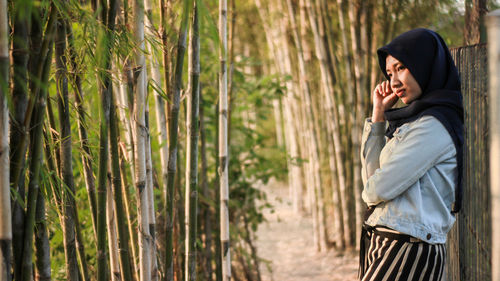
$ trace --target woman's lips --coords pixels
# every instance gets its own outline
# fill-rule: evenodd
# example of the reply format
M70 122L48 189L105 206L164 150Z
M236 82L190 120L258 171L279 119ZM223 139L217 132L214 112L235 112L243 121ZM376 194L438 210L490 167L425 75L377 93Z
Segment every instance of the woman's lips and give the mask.
M396 93L397 96L401 98L402 95L403 97L405 90L403 89L399 90L397 90Z

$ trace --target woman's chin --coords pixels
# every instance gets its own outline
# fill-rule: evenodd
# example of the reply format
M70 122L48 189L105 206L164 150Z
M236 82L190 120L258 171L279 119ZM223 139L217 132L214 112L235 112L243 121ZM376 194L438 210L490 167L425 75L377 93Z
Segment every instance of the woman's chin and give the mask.
M411 98L407 96L403 96L401 99L401 100L404 104L409 105L414 99Z

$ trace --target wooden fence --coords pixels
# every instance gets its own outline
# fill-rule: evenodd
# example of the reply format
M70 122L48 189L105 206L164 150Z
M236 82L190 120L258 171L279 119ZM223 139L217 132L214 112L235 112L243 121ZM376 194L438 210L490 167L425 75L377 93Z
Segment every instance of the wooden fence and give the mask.
M450 49L460 73L462 92L464 97L465 117L465 141L466 145L464 153L464 189L462 210L457 216L457 222L449 234L447 246L448 251L447 280L452 281L491 281L491 206L489 184L489 166L488 83L487 49L485 44Z

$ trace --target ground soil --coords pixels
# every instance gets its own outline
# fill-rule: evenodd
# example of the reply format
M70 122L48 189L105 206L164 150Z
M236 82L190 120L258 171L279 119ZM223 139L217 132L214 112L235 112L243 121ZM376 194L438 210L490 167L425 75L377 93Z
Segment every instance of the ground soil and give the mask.
M340 252L332 250L322 253L317 252L313 247L312 220L310 216L297 215L293 210L288 192L288 187L284 184L272 183L263 187L269 202L274 205L274 210L265 210L266 222L259 226L257 234L257 241L258 255L266 261L260 264L263 281L333 281L337 280L348 281L357 281L357 254L352 252Z

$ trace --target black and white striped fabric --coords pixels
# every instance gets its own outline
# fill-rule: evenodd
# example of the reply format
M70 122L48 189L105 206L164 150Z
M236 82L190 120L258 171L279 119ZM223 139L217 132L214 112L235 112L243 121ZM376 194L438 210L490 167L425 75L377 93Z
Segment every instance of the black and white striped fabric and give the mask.
M410 242L399 239L393 239L379 233L371 232L370 243L364 258L364 267L365 272L360 272L360 281L439 281L443 280L445 268L446 249L444 244L429 244L425 242Z

